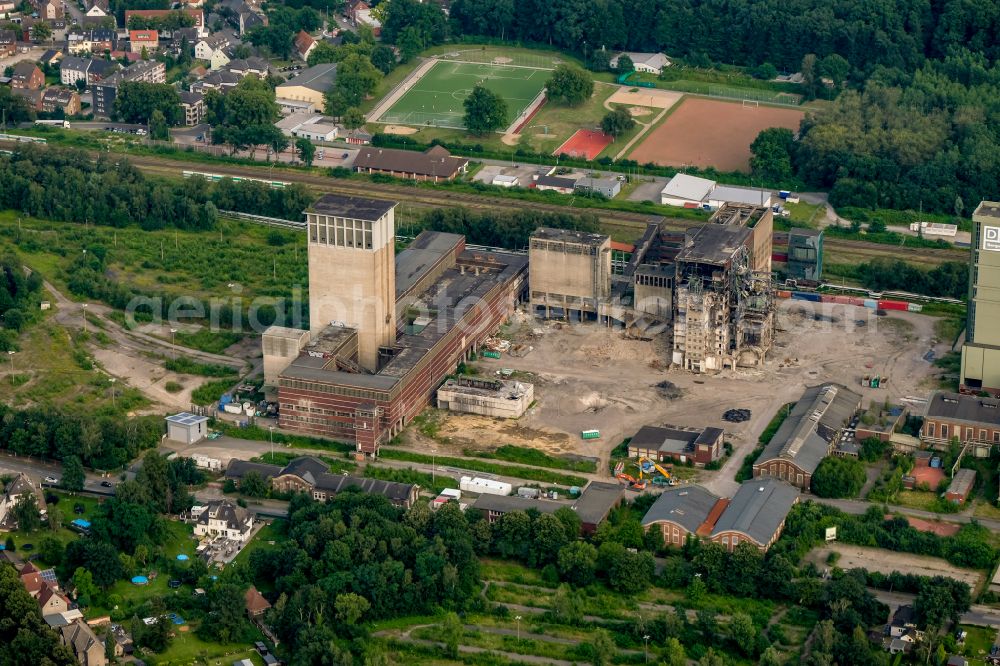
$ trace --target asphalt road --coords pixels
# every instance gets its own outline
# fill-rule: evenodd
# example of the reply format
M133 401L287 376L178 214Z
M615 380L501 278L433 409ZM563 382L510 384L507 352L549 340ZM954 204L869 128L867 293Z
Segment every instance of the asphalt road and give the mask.
M966 624L1000 628L1000 610L974 603L967 612L961 616L961 623ZM878 600L888 605L893 613L900 605L913 604L916 595L911 593L893 592L882 590L869 589Z
M992 531L1000 532L1000 521L982 518L975 518L967 513L942 514L906 507L890 505L889 511L928 520L937 520L956 523L968 523L974 520ZM860 516L872 506L881 506L874 503L857 500L826 499L804 494L799 497L804 501L808 499L813 501L835 507L847 513Z

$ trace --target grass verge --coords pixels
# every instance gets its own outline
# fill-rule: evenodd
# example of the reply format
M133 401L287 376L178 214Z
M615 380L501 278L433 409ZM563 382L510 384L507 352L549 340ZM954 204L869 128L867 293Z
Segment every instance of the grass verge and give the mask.
M588 482L585 478L573 475L561 474L546 470L498 464L477 460L451 457L433 456L402 450L383 447L380 452L381 458L419 463L442 465L487 473L567 486L583 486Z

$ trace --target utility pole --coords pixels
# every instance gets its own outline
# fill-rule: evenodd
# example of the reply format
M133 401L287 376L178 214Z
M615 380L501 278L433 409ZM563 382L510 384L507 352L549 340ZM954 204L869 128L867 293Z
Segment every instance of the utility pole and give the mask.
M83 326L84 332L87 332L87 313L88 303L82 304L83 322Z
M15 373L14 364L14 354L17 353L13 350L8 350L8 354L11 366L11 383L13 387L15 382L14 371Z

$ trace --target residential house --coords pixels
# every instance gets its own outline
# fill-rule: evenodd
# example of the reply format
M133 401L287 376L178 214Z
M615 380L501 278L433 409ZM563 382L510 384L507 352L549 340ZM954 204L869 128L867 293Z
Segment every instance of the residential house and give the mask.
M117 31L105 28L99 28L90 30L76 30L67 34L67 52L71 54L77 54L90 52L97 54L114 51L117 46Z
M819 464L836 446L849 422L860 407L862 396L838 384L831 383L806 388L802 396L792 409L753 466L754 478L773 477L783 479L803 490L810 490L812 476Z
M46 20L50 20L62 19L64 16L64 10L62 0L33 0L32 5L39 18Z
M243 77L227 70L223 70L210 73L200 80L191 84L190 91L203 94L209 90L216 90L223 93L228 90L235 87L241 81Z
M24 89L37 90L43 87L45 80L44 75L40 69L32 62L26 61L21 61L14 66L11 78L11 87L15 89Z
M37 599L42 590L46 588L46 584L42 577L38 568L30 562L26 562L19 572L20 580L28 592L32 597Z
M91 59L87 72L87 85L92 85L101 81L117 72L121 67L117 62L99 58Z
M230 59L225 51L230 45L229 39L223 34L219 33L197 41L194 48L195 58L209 62L211 70L217 70L229 63Z
M39 60L39 63L43 65L54 65L62 61L63 54L60 50L50 49L45 51Z
M899 606L888 623L886 625L884 631L885 635L895 638L900 637L911 629L916 629L915 618L915 612L913 606L908 604Z
M316 40L308 33L301 29L294 39L294 49L297 56L303 61L307 61L310 54L316 46Z
M107 17L110 13L110 10L106 2L94 2L86 12L86 17L99 18Z
M0 530L10 530L16 528L16 520L11 512L17 503L26 497L33 498L41 514L46 514L46 505L41 493L33 484L26 474L20 473L8 482L0 499Z
M17 35L15 31L11 30L0 30L0 57L10 57L16 54L17 50Z
M259 592L252 584L245 594L245 609L247 613L251 618L255 618L264 614L267 610L271 608L271 605Z
M324 94L333 87L336 77L337 63L323 63L303 70L296 76L277 86L275 92L277 98L308 102L316 108L322 108L324 104Z
M250 537L253 529L253 514L246 509L238 506L227 500L209 502L206 506L192 508L191 514L195 521L194 532L195 536L224 537L245 544Z
M408 508L415 502L418 492L417 487L411 484L398 483L329 473L328 466L316 458L306 456L292 459L285 467L236 460L232 460L228 465L225 477L238 483L248 473L253 471L269 482L272 488L280 492L309 492L317 501L325 501L350 488L356 488L365 493L383 495L395 505Z
M648 73L657 75L661 74L663 70L672 64L670 60L662 53L625 52L616 55L612 57L609 64L614 69L618 68L619 59L623 56L627 56L632 62L634 66L634 71Z
M98 638L88 624L81 619L77 619L73 624L59 628L61 642L71 648L80 666L107 666L109 662L106 656L104 642Z
M674 426L655 427L651 426L643 426L632 438L628 446L629 456L647 458L657 462L672 461L684 464L690 461L699 466L703 466L721 457L724 431L718 428L691 429Z
M733 551L740 543L747 542L764 552L780 537L787 515L798 499L799 491L788 483L775 479L755 479L743 483L731 499L719 498L705 489L694 485L671 489L661 494L647 512L642 521L644 529L661 529L666 544L680 546L689 538L705 539L721 544L727 551Z
M52 86L45 89L42 94L41 101L42 112L53 113L61 109L65 116L71 116L79 114L81 110L81 101L80 96L76 91L65 88Z
M114 104L119 86L123 83L132 81L154 83L165 83L165 63L154 61L139 61L93 85L93 110L95 117L104 118L110 118L113 112Z
M442 146L434 146L423 152L367 147L360 150L353 164L354 171L361 173L379 173L404 178L434 181L451 180L468 170L468 158L454 157Z
M60 592L58 590L55 585L49 584L45 584L39 593L37 600L43 616L62 613L69 611L71 604L68 598Z
M189 126L193 126L201 123L205 116L204 96L196 92L179 91L181 101L181 105L184 112L185 121L185 125Z
M932 448L945 450L953 438L963 445L970 445L970 453L977 457L986 457L990 455L991 448L1000 445L1000 399L941 391L936 391L928 402L920 435L921 442Z
M362 0L350 0L345 6L345 15L357 25L366 25L370 27L376 37L380 35L381 29L381 22L372 15L371 6Z
M142 53L144 49L147 55L152 55L159 47L159 38L156 30L129 30L129 51L132 53Z
M259 25L268 26L268 20L265 14L257 7L242 0L224 0L216 5L216 10L222 14L233 27L237 29L240 35L244 35L249 30Z
M252 74L260 78L264 78L268 75L269 69L269 64L265 59L258 57L250 57L246 59L234 59L229 62L227 69L231 72L240 76L245 77Z
M19 5L19 3L14 0L0 0L0 15L14 14L16 10Z

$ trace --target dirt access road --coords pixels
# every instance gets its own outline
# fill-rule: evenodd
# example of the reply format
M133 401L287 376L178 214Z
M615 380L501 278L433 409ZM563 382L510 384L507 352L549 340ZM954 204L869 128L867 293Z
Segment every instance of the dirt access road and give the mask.
M600 473L606 474L611 450L643 425L671 424L683 426L723 428L736 451L720 472L700 472L700 481L716 494L731 496L738 484L732 479L744 456L753 449L761 432L781 406L798 398L804 387L830 381L841 383L862 394L864 403L924 394L932 386L935 369L922 357L930 349L945 349L933 336L934 318L904 311L885 318L855 306L781 301L777 315L778 338L763 369L728 370L715 375L698 375L668 367L668 340L664 335L652 341L626 340L621 332L593 324L563 324L535 320L520 311L503 335L531 349L525 356L478 360L474 366L485 376L504 368L515 370L514 378L535 384L536 404L517 422L443 412L436 429L440 453L461 453L462 448L491 449L506 443L531 446L552 454L573 454L601 459ZM721 415L730 408L751 408L751 421L737 424L725 422ZM861 388L860 377L876 373L891 378L886 389ZM602 439L582 441L580 430L599 428ZM676 388L660 389L660 382L668 382Z
M807 554L806 559L815 563L820 569L829 568L827 558L833 551L840 554L836 566L844 570L859 568L889 574L894 571L928 577L944 576L967 583L973 591L983 579L982 572L953 566L943 559L897 552L876 548L863 547L834 542L814 549Z
M90 323L86 326L92 334L98 329L111 339L112 344L107 346L92 345L91 350L95 358L109 375L121 379L140 391L154 402L154 412L163 411L155 408L188 409L191 404L191 392L208 379L168 372L156 357L186 357L201 362L228 366L238 372L247 368L247 361L241 358L208 353L173 344L139 331L128 331L107 316L113 309L101 303L88 303L86 309L79 303L72 301L49 282L43 280L44 287L54 298L55 322L68 329L80 329L84 327L84 311ZM185 388L175 393L168 392L165 387L168 382L177 382Z

